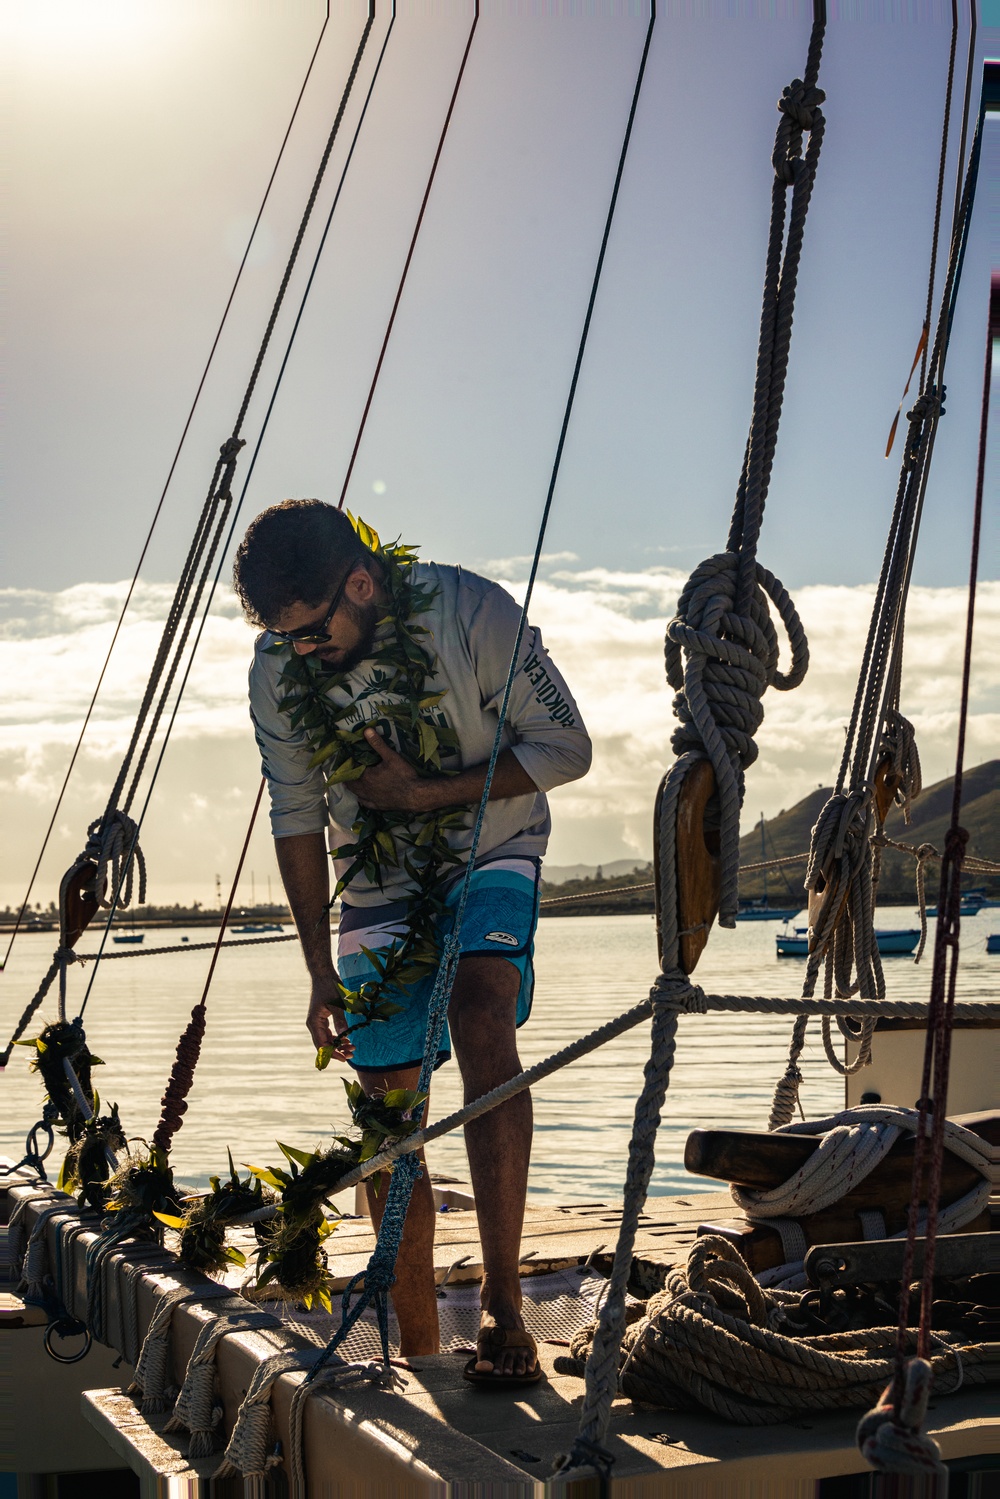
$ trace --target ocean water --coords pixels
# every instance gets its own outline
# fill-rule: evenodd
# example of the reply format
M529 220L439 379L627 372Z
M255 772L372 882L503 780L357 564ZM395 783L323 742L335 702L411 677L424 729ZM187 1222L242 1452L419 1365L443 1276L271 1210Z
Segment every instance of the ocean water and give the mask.
M185 1120L172 1153L178 1179L197 1186L226 1169L227 1146L238 1163L281 1164L276 1139L309 1150L348 1122L339 1067L317 1073L303 1020L307 999L305 973L296 942L222 951L209 999L207 1032ZM645 1023L540 1084L534 1091L535 1132L529 1194L537 1201L606 1201L620 1197L633 1109L648 1051L649 1025ZM106 1063L94 1075L103 1100L118 1102L129 1135L150 1137L180 1031L200 996L211 954L192 952L103 962L85 1017L89 1045ZM685 1136L694 1125L765 1128L772 1088L783 1068L791 1019L707 1014L680 1018L676 1059L663 1117L651 1190L655 1195L704 1188L682 1165ZM651 916L545 917L537 934L534 1014L520 1033L520 1056L526 1067L642 999L656 973L655 935ZM776 922L760 922L714 932L696 976L708 991L788 995L800 993L803 960L775 958ZM19 1158L26 1129L39 1116L42 1094L26 1048L17 1048L0 1082L0 1152ZM19 936L0 984L0 1018L5 1040L51 959L53 933ZM1000 908L963 921L959 995L966 998L997 996L1000 957L985 954L986 934L1000 929ZM814 1020L804 1059L803 1104L808 1116L819 1117L842 1106L845 1083L828 1067ZM889 957L885 962L889 997L927 999L930 963ZM453 1133L429 1147L430 1170L468 1180L462 1136ZM453 1061L434 1075L430 1117L440 1117L460 1104L460 1081ZM208 940L205 928L148 932L146 945ZM891 908L879 913L880 927L916 926L913 909ZM85 988L85 973L70 969L68 1013L75 1014ZM42 1009L45 1020L55 1018L54 997Z

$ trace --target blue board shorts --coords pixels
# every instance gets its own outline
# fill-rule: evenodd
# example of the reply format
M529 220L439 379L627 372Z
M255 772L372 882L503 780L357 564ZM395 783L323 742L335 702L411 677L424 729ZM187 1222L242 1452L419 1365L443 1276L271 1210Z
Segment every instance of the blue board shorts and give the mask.
M521 979L516 1011L516 1024L519 1028L530 1016L534 985L533 944L538 915L540 862L537 858L501 858L474 868L460 938L461 955L488 953L501 956L516 968ZM391 1071L420 1065L423 1054L429 1003L436 976L434 972L405 990L388 991L387 997L403 1007L401 1014L365 1025L358 1017L347 1016L355 1053L350 1064L358 1071ZM406 901L400 901L374 907L341 906L338 940L338 966L342 984L353 990L379 977L361 949L377 950L390 945L405 929ZM462 885L462 876L453 882L446 897L450 913L440 919L439 936L441 940L451 932ZM447 1022L440 1040L436 1068L452 1055Z

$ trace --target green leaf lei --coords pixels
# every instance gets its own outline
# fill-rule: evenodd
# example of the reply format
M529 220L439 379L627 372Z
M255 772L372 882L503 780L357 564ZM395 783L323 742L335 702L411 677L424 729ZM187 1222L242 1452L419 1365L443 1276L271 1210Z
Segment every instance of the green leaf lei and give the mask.
M373 648L369 681L356 696L349 696L348 674L328 665L313 653L299 655L285 642L268 646L269 653L287 656L279 681L286 691L278 706L293 729L303 729L312 752L311 766L322 765L328 787L356 780L380 759L364 738L365 729L378 726L374 720L357 720L358 706L371 697L398 699L379 703L379 719L394 728L397 751L421 775L454 774L441 765L441 753L458 747L456 731L433 721L432 713L447 693L427 691L436 661L421 639L430 633L417 620L432 608L438 589L413 580L414 548L398 543L383 546L376 532L359 518L349 517L360 539L380 564L387 603L380 625L390 622L393 628ZM354 990L339 985L341 1007L364 1024L387 1019L403 1009L388 996L436 971L441 953L436 924L447 908L442 891L443 873L464 860L448 843L448 832L468 825L466 808L447 808L425 813L383 811L361 808L352 829L355 841L335 849L333 856L352 860L333 891L335 900L358 874L383 889L386 871L403 868L410 882L405 934L380 950L362 949L379 976ZM316 1067L325 1068L332 1054L328 1047L317 1052ZM337 704L330 693L339 687L349 699Z

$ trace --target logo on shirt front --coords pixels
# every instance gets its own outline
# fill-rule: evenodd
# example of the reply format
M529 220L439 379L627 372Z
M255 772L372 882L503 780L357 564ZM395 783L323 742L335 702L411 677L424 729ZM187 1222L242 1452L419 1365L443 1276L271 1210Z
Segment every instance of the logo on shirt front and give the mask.
M519 945L516 937L508 933L499 931L495 931L485 934L484 940L503 944L515 947Z

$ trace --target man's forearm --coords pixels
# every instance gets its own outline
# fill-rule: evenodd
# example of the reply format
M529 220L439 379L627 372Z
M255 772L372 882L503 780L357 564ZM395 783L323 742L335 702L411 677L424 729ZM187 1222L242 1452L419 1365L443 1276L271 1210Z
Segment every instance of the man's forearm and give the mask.
M275 839L277 862L308 970L313 980L327 979L335 975L331 949L329 913L326 909L329 899L329 858L324 835L320 832Z
M455 776L443 776L419 780L416 791L422 811L435 811L445 807L478 803L485 785L488 762L464 770ZM537 794L538 788L509 747L502 751L497 760L490 788L490 800Z

